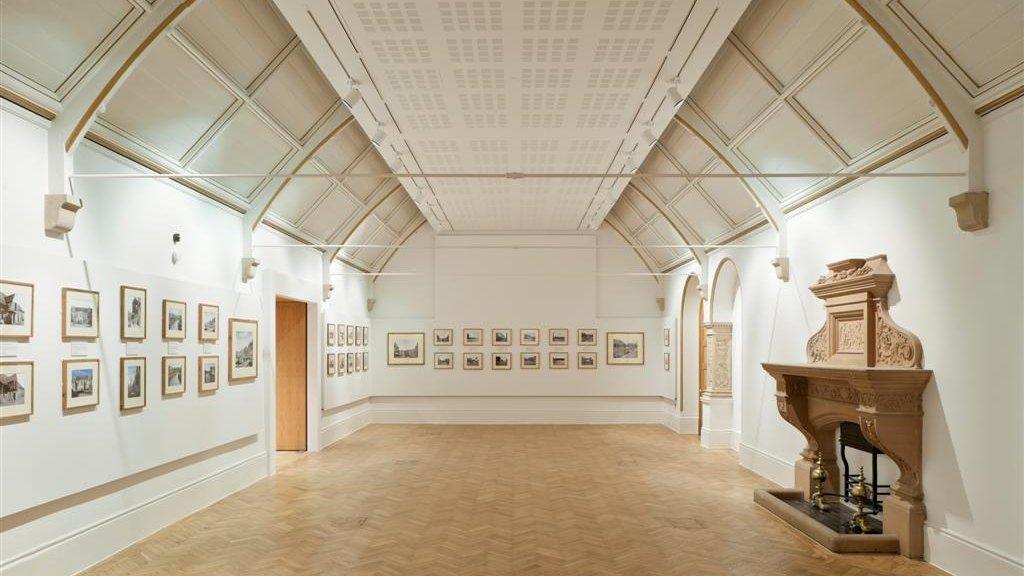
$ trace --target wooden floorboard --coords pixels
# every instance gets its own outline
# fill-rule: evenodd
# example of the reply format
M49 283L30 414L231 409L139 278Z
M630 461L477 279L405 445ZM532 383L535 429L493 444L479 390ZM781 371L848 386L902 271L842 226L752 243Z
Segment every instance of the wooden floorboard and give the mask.
M701 450L694 436L680 436L658 426L444 426L372 425L325 449L297 460L275 475L155 534L86 572L90 575L176 576L185 575L357 576L584 575L602 576L719 575L911 576L944 574L931 566L896 556L842 556L830 553L752 503L752 489L773 484L737 465L735 452Z

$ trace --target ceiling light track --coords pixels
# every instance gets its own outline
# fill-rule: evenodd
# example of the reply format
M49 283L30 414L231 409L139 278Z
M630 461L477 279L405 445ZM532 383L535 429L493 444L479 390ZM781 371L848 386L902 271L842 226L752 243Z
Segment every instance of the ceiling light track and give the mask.
M202 173L180 172L156 173L81 173L68 175L72 179L163 179L186 178L240 178L263 179L340 178L346 179L365 178L377 179L386 178L436 178L471 179L594 179L643 177L665 179L732 179L755 178L958 178L967 176L965 171L955 172L909 172L887 173L859 172L751 172L729 173L659 172L583 173L530 173L516 172L494 173L418 173L384 172L359 173L353 172L303 173Z
M545 249L568 250L628 250L638 248L682 249L699 248L706 248L777 249L776 244L758 244L754 245L740 244L639 244L617 245L580 246L562 245L535 245L531 244L513 245L504 244L500 245L444 246L411 246L400 244L317 244L290 243L286 244L254 244L253 248L323 248L354 249L395 249L425 251L451 250L494 249Z

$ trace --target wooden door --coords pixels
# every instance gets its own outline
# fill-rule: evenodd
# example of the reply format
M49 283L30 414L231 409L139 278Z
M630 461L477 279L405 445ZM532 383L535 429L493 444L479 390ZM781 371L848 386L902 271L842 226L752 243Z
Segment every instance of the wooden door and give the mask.
M279 300L276 303L276 429L277 449L284 451L305 451L307 447L307 399L306 395L307 383L307 305L302 302Z
M698 365L699 369L698 380L698 436L702 428L703 404L699 401L706 387L706 340L704 324L704 309L703 302L698 302L698 314L696 330L696 334L698 345Z

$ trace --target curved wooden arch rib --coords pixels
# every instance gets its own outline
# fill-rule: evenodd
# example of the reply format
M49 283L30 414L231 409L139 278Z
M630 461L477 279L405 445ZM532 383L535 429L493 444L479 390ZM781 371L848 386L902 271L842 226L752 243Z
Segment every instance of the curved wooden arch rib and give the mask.
M386 256L380 266L376 270L377 273L381 273L400 248L406 241L428 222L426 218L421 215L421 221L402 237ZM374 276L371 282L375 283L380 276Z
M721 274L727 263L733 268L736 280L736 286L737 290L741 289L741 281L739 272L739 268L735 262L731 257L726 256L719 261L716 267L712 282L712 286L709 301L709 321L715 322L715 304L717 299Z
M660 201L654 199L631 181L626 184L626 188L631 188L646 199L651 205L655 207L658 211L674 229L681 240L687 244L696 244L692 240L688 239L686 235L682 233L680 227L668 213ZM703 263L707 261L706 252L702 249L689 247L689 250L698 263Z
M400 190L405 191L401 183L397 183L386 193L382 194L369 208L365 209L362 215L354 225L346 229L343 229L326 243L329 244L339 244L344 245L351 237L358 228L371 216L378 206L398 191ZM327 261L332 261L337 258L342 248L334 248Z
M637 243L630 239L630 237L621 229L621 225L614 216L609 213L604 220L623 240L628 245L633 249L637 256L652 275L656 273L654 268L652 268L651 263L637 247ZM652 276L655 280L655 282L660 284L659 276Z

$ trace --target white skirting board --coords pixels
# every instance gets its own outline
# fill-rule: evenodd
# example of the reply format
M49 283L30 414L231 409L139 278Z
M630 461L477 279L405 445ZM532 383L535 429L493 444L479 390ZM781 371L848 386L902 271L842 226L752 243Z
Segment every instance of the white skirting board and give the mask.
M792 487L794 482L794 462L790 462L761 450L751 445L740 442L739 447L739 461L740 465L773 482L782 487Z
M925 530L925 557L928 562L956 576L1024 576L1024 561L1012 557L984 546L951 530L926 523Z

